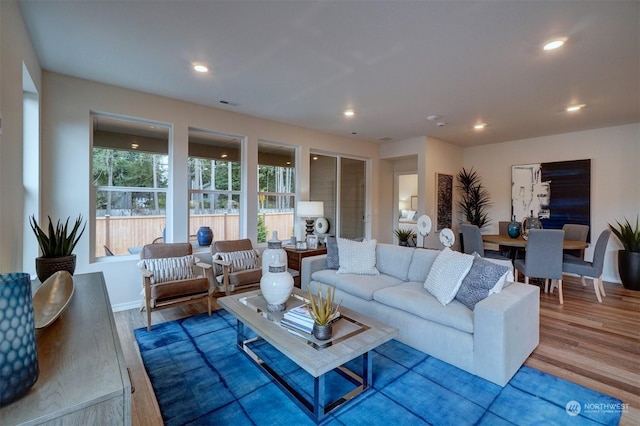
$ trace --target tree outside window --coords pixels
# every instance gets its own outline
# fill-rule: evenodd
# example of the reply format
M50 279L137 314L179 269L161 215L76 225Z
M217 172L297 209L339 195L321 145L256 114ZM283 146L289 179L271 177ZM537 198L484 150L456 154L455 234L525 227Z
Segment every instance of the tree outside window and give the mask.
M276 231L280 240L286 239L294 234L295 186L296 179L295 156L295 148L285 145L260 141L258 145L258 222L258 243L262 243L271 238L272 232Z
M168 128L139 122L94 115L92 163L92 182L95 189L95 220L96 240L95 257L137 253L142 245L150 243L157 238L162 238L165 225L166 199L168 184Z
M188 160L189 176L188 188L189 194L189 234L194 237L201 226L207 226L211 228L214 234L214 240L239 239L240 225L241 166L241 137L227 135L214 132L189 128L189 156Z

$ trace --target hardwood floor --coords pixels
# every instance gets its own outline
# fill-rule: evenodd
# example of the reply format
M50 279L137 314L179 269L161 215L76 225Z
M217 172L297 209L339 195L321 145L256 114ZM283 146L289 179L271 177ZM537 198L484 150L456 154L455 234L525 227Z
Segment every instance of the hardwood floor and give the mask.
M606 296L602 304L598 304L589 279L588 286L584 288L577 279L565 275L564 286L564 305L559 305L557 294L541 294L540 344L524 364L537 369L621 399L627 406L623 413L620 425L640 425L640 292L626 290L620 285L605 283ZM152 388L145 372L133 334L133 329L146 326L146 315L136 309L114 313L127 364L131 372L132 384L135 388L132 398L132 426L163 425ZM200 304L164 310L152 314L154 324L172 320L206 311L206 304Z

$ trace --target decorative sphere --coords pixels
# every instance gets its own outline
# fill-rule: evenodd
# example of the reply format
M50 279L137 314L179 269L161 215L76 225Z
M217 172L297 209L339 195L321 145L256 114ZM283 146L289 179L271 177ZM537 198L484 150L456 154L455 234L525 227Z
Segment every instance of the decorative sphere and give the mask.
M515 221L511 221L508 226L508 235L512 238L518 238L520 234L521 230L521 226L519 222Z

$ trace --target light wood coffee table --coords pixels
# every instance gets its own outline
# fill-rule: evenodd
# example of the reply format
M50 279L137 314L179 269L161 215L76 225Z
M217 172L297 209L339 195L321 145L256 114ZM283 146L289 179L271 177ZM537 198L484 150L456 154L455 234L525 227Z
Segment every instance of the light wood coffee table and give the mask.
M333 337L327 341L319 341L309 334L293 332L279 324L284 312L272 313L267 311L267 304L259 290L250 292L218 298L218 303L237 318L237 343L240 350L259 366L269 376L274 378L277 385L306 413L318 423L327 415L372 386L372 358L370 351L397 336L398 330L342 307L340 308L341 318L333 324ZM254 352L249 344L261 338L294 362L312 376L314 381L313 400L308 400ZM325 401L325 375L334 370L354 384L354 389L334 401ZM295 287L287 303L287 310L303 303L305 293ZM349 370L343 364L362 356L362 371L357 373Z

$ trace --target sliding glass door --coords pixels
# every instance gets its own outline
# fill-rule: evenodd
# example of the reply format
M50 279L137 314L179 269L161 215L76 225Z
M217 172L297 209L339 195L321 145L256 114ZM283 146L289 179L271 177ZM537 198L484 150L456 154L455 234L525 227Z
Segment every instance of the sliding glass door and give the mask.
M366 233L366 161L357 159L320 154L311 154L310 165L310 201L324 201L325 216L329 223L329 234L346 238L364 238Z

